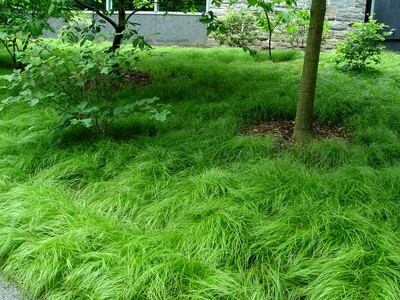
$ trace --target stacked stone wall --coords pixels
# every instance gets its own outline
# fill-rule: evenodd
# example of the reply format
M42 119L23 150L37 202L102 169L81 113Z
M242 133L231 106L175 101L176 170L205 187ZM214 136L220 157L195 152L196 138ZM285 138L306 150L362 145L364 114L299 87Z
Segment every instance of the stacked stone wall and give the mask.
M327 0L326 21L329 23L330 27L327 33L323 46L324 49L328 50L335 49L336 45L345 39L346 35L346 31L350 29L352 25L355 21L363 22L365 18L366 0ZM287 48L292 46L287 43L285 43L279 34L275 34L272 39L272 48ZM213 10L216 15L223 16L229 7L229 1L224 1L220 8L212 7L209 9ZM268 47L268 39L267 34L261 33L259 37L259 41L255 46L263 49ZM297 0L297 8L309 8L311 4L311 0ZM235 5L239 7L246 7L245 2L243 1ZM213 40L209 38L208 45L214 45L217 43Z

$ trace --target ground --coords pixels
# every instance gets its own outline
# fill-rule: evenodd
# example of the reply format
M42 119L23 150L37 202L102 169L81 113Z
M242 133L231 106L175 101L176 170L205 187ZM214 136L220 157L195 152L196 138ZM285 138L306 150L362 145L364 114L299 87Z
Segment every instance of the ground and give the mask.
M282 144L293 143L292 136L294 128L294 120L272 120L270 121L264 122L246 127L243 131L243 134L248 135L260 135L264 136L268 135L272 135L277 137L281 140ZM320 140L327 139L336 138L345 140L350 142L350 130L342 126L338 125L328 125L314 122L313 127L313 133L315 138Z

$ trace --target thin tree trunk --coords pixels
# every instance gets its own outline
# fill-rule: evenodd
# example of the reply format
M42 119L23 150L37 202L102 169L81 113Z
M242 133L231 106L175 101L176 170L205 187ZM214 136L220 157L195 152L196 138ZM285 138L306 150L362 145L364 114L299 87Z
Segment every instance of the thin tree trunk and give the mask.
M271 48L272 40L272 30L271 21L270 19L267 11L265 11L265 15L267 20L269 34L268 47L269 54L269 58L272 62L272 52Z
M118 26L116 29L116 34L114 35L113 42L112 46L110 50L114 52L118 49L119 49L123 38L124 32L126 29L127 20L126 19L125 4L125 0L119 0L118 3Z
M126 29L124 28L118 28L115 35L114 36L112 45L110 49L110 51L115 52L118 48L119 50L123 37L123 31Z
M323 29L324 20L326 9L326 0L312 0L310 24L308 32L302 74L300 89L297 108L293 138L295 141L304 142L308 141L312 136L312 129L315 93L316 87L318 68Z

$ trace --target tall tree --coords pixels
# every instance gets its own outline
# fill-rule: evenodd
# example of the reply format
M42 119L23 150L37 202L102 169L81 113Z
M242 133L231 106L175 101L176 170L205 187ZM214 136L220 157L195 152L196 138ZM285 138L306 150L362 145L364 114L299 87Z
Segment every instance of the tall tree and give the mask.
M317 78L319 58L322 38L324 21L326 9L326 0L312 0L311 9L310 24L308 32L302 74L300 89L297 108L293 138L295 141L304 142L308 140L312 137L312 129L314 106L314 102Z

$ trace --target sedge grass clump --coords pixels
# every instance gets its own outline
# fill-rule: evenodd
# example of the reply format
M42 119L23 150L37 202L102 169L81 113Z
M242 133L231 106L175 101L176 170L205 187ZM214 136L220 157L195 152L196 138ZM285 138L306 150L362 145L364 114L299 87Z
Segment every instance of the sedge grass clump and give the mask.
M14 281L30 298L51 299L321 299L397 299L400 263L398 257L400 210L400 187L397 70L390 66L398 64L398 55L384 53L379 73L349 76L332 69L331 54L324 52L316 104L318 121L352 128L351 141L336 139L316 140L306 146L291 145L283 148L277 138L241 134L243 126L267 120L294 116L301 64L298 60L286 62L255 61L237 49L195 49L157 48L153 54L142 53L138 68L153 75L150 83L135 89L135 94L121 93L121 103L151 97L155 94L174 107L171 117L147 130L148 119L132 115L115 122L109 133L117 132L117 136L105 136L85 140L77 129L64 131L60 143L50 134L57 122L57 115L49 108L30 109L17 105L0 113L0 272L7 280Z
M319 170L335 168L339 167L349 162L352 156L352 153L348 144L348 142L340 140L333 140L312 142L306 149L299 149L299 155L303 161L305 165L315 168Z

